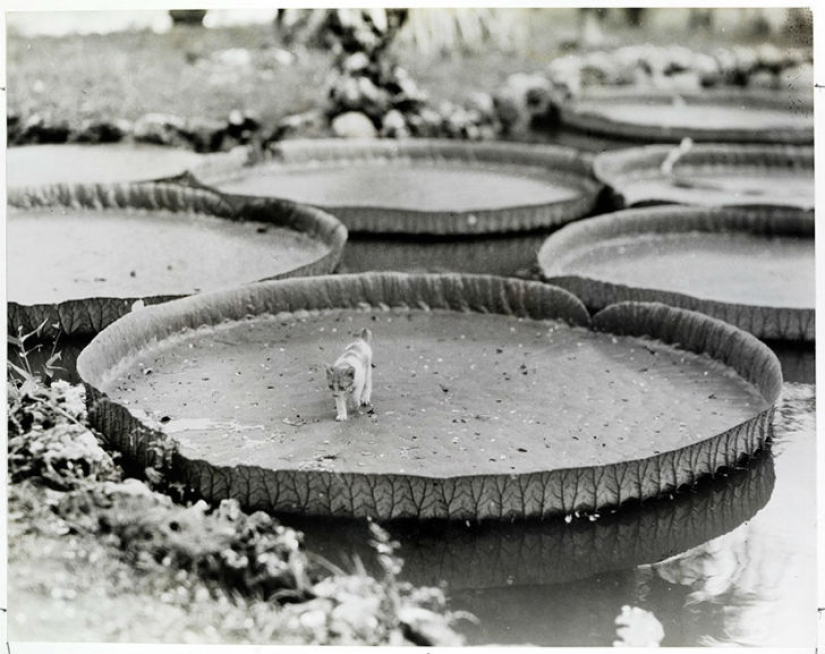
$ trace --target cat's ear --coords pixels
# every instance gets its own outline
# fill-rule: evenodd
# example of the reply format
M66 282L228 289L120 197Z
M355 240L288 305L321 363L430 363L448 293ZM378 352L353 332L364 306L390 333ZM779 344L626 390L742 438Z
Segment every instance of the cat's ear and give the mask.
M328 381L332 381L334 373L333 366L326 364L325 366L326 376Z
M355 369L353 366L349 365L345 368L345 376L349 378L354 379L355 375Z
M359 335L360 338L368 343L372 343L372 332L367 328L363 328L365 329L362 329Z

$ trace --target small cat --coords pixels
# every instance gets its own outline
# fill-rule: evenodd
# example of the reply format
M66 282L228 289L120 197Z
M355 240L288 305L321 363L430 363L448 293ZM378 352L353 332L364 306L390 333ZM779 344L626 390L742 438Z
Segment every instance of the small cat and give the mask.
M348 345L343 353L332 366L327 365L326 370L328 384L335 399L337 412L336 421L344 421L348 420L347 407L347 399L351 394L357 405L366 406L371 405L372 381L372 334L370 330L365 328L353 342Z

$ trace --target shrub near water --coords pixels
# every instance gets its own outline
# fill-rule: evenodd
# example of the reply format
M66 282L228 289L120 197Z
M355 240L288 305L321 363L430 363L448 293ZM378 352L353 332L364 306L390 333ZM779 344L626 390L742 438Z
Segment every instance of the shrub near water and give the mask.
M58 368L60 353L53 351L44 364L41 372L35 372L29 361L29 354L44 345L29 346L30 342L38 338L45 322L32 332L8 337L9 344L17 350L19 365L8 361L8 468L11 483L18 483L26 479L34 479L52 489L66 491L97 481L116 481L120 479L120 472L109 455L101 449L94 436L85 425L85 409L83 388L63 381L54 381L48 385L42 381L44 377L52 378Z
M56 610L83 611L82 595L104 595L120 602L134 601L152 622L152 604L167 612L170 603L186 617L171 630L135 626L135 616L125 619L112 604L112 615L89 598L89 621L106 627L92 627L91 638L128 640L154 633L165 641L343 644L463 644L451 627L445 598L441 590L416 588L397 579L403 562L394 554L397 546L379 526L373 525L374 542L384 574L382 580L367 576L360 566L351 575L337 569L331 572L304 550L301 534L282 525L263 511L246 515L235 500L226 500L213 510L203 501L186 508L134 478L121 481L122 472L86 426L83 388L59 381L47 384L26 368L17 367L9 378L9 474L10 594L13 606L27 606L26 593L39 587L49 600L69 599ZM54 560L32 559L32 551L72 552L71 562L55 553ZM25 624L28 635L37 630L32 608ZM50 627L55 615L50 609L45 626ZM90 568L84 571L79 559L87 560Z
M10 404L8 422L9 439L8 443L9 471L11 482L17 483L27 479L36 479L52 489L67 491L95 481L118 481L120 474L111 457L100 448L94 436L80 421L85 415L81 387L73 387L59 380L48 387L27 380L19 385L9 384Z

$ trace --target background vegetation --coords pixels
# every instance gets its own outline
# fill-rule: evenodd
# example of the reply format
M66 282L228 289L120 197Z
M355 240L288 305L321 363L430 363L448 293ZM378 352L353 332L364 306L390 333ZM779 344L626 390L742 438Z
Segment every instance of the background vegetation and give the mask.
M253 113L266 126L285 116L316 108L324 102L324 84L333 65L334 53L304 44L270 23L212 28L177 26L162 34L147 30L104 34L30 37L10 27L7 42L8 107L10 120L40 116L47 122L64 121L73 126L95 119L134 121L150 112L223 120L234 110ZM612 47L625 44L679 45L701 50L770 41L779 48L810 45L809 24L771 13L770 20L735 10L719 10L712 24L689 27L688 9L648 10L639 26L630 25L618 9L606 14L594 30L586 30L576 9L520 9L465 15L437 10L414 10L390 50L436 105L441 101L464 102L474 91L494 92L512 73L542 72L555 57L570 51L584 39L587 47Z

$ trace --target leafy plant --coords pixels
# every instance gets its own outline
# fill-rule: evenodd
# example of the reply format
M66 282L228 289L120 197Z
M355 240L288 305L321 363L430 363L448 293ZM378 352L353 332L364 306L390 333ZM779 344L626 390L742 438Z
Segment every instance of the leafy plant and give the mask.
M185 489L183 484L173 481L168 473L171 468L174 456L179 451L179 443L172 437L164 433L163 435L153 439L148 445L149 463L143 470L143 474L150 487L154 490L168 494L178 501L182 501L185 495Z
M85 408L82 388L54 379L60 357L56 339L46 361L40 370L35 370L30 361L31 353L42 347L42 342L30 348L29 343L39 337L46 322L44 321L33 331L8 337L9 344L17 349L19 364L7 361L8 395L8 467L11 482L16 483L26 479L32 479L53 489L68 490L82 486L92 480L119 479L119 473L110 457L100 446L85 424Z
M403 560L398 556L397 551L400 545L397 541L393 541L388 532L376 523L371 521L369 527L372 538L370 544L375 549L378 562L383 572L382 584L385 590L386 609L388 614L397 617L401 607L401 599L398 578L403 568Z
M29 349L28 342L39 337L47 321L45 320L34 330L24 335L19 327L17 336L8 335L8 344L16 348L20 366L8 359L7 368L9 409L8 420L9 434L21 434L30 430L37 417L48 426L53 423L48 416L48 411L44 412L44 407L51 405L49 410L66 413L58 407L56 402L49 402L52 398L43 381L43 375L51 379L58 368L55 364L60 359L60 353L56 351L56 339L51 354L41 372L35 372L29 360L30 354L42 347L42 342ZM73 416L65 414L70 421L77 422Z
M38 381L42 382L44 374L49 380L53 378L56 372L63 369L55 363L61 359L61 354L57 349L59 333L53 342L50 355L39 372L34 371L29 360L30 354L43 348L43 343L39 342L32 347L27 346L30 340L40 338L43 329L49 320L45 319L33 331L24 334L22 328L18 327L17 337L10 334L7 337L8 344L16 348L19 359L22 365L17 365L8 360L7 363L9 380L14 389L30 391Z
M308 642L347 645L358 644L389 645L412 644L435 646L463 645L465 640L451 626L459 619L475 620L474 616L466 613L449 611L446 597L442 589L431 587L416 587L400 579L404 561L398 555L399 545L384 528L370 520L371 545L376 553L381 575L376 578L369 575L360 560L356 558L354 571L350 575L337 574L324 578L312 588L315 599L303 605L289 608L298 614Z

